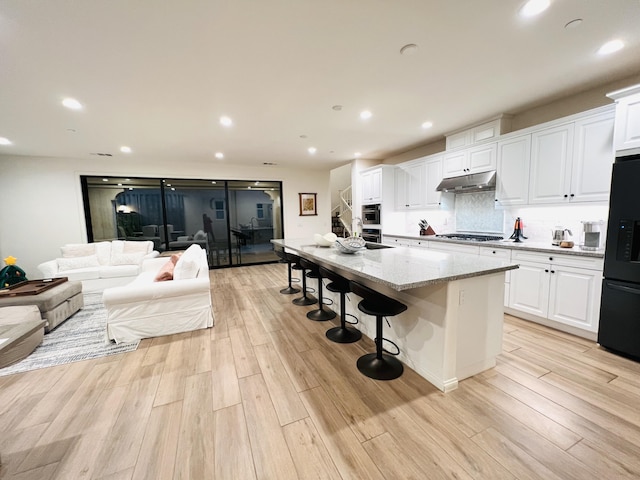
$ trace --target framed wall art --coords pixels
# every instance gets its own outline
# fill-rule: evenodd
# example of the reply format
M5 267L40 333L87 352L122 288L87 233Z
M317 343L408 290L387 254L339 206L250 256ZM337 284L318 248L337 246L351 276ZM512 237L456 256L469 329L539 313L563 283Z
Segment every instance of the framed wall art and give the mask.
M300 216L310 216L317 215L316 193L299 193Z

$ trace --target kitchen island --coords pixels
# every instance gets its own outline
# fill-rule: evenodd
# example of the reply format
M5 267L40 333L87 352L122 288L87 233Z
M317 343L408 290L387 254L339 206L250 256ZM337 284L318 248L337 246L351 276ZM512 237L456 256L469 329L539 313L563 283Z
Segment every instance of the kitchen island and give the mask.
M405 247L369 249L352 254L341 253L333 247L319 247L310 239L280 239L271 241L277 245L335 271L347 278L364 284L407 305L408 311L389 319L390 327L385 327L385 337L396 343L400 349L399 359L441 390L445 392L455 389L459 381L495 366L495 358L501 351L503 319L504 276L506 271L517 268L517 265L495 259L463 254L452 254ZM361 313L357 308L357 300L347 303L347 311L360 319L357 328L371 338L375 337L375 319Z

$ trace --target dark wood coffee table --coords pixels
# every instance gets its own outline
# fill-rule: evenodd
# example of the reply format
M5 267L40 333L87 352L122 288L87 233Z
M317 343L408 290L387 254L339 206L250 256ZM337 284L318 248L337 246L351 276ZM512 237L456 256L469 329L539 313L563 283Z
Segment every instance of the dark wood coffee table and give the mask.
M16 324L0 325L0 369L25 358L41 343L44 335L44 326L46 322L41 319L39 320L28 320Z

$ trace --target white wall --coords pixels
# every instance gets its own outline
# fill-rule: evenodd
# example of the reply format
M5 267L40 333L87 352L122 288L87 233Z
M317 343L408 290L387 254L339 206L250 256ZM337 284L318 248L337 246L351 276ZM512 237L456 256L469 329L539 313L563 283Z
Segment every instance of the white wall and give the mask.
M0 259L12 255L18 259L17 265L24 269L29 279L42 278L36 267L40 263L60 256L60 246L66 243L86 242L87 238L79 176L87 175L245 180L273 180L282 181L285 236L289 238L311 238L314 233L330 231L330 204L329 171L308 170L272 167L251 167L222 164L214 161L209 165L179 161L172 163L138 163L134 157L113 158L63 159L47 157L34 157L0 156L0 190L4 199L0 212ZM299 216L298 192L317 192L317 216Z

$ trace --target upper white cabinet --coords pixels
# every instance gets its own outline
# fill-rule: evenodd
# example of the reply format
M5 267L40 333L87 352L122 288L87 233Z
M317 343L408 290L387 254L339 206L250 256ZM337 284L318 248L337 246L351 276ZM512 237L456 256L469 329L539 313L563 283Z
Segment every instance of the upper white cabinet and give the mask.
M496 169L496 154L497 148L496 143L490 143L448 153L444 154L443 165L443 177L449 177L463 175L467 173L475 173Z
M616 100L615 128L614 143L615 151L625 153L626 151L635 150L640 151L640 85L636 85L631 87L608 94L607 96Z
M528 203L529 189L529 174L531 155L531 134L515 137L498 142L497 151L497 171L496 200L501 205L519 205Z
M574 124L570 123L545 129L532 133L530 196L530 203L562 203L564 199L568 199L570 192L570 163L572 158L573 146Z
M529 203L534 204L597 201L604 201L608 200L612 165L614 158L612 149L614 118L611 111L579 119L574 122L546 129L532 133L531 164L531 178L529 196Z
M420 159L415 161L404 163L396 167L395 172L395 204L397 210L421 208L425 204L425 175L426 173L424 160Z
M393 166L382 165L364 170L360 173L362 204L372 204L383 203L383 199L391 200L393 191Z
M446 149L447 151L471 146L478 143L497 138L502 133L509 130L511 122L511 117L503 114L499 119L495 119L455 133L446 136Z
M442 156L438 155L429 157L425 161L425 171L426 175L425 182L425 206L428 207L440 206L441 192L435 191L442 178Z

